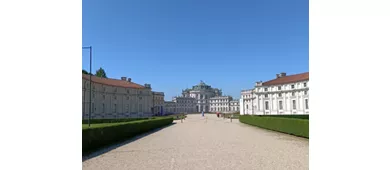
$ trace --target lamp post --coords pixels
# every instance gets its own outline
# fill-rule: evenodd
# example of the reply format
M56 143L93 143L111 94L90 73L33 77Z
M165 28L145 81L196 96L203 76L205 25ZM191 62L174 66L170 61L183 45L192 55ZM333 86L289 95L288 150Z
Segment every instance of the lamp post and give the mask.
M91 87L92 81L91 82L92 76L92 46L88 46L90 47L82 47L82 49L89 49L90 55L90 71L89 73L90 77L89 81L90 79L89 87L90 91L89 96L90 101L89 104L89 110L88 123L88 127L90 127L91 112L92 108L92 97L91 99L92 89Z

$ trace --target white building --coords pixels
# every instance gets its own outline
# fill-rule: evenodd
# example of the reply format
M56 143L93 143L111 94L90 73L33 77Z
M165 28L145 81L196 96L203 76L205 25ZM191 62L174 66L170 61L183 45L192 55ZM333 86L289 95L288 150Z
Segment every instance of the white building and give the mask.
M191 113L196 112L196 99L191 97L174 97L172 101L165 101L164 109L164 113L162 114L168 114L185 113Z
M239 112L240 110L240 105L239 100L232 100L229 102L230 108L230 112Z
M277 74L275 79L269 81L263 82L256 82L255 88L251 90L247 90L241 91L241 97L240 102L242 107L241 108L240 114L268 115L283 114L309 114L309 92L308 94L309 89L308 85L309 77L309 72L304 73L292 75L287 76L286 73Z
M216 96L218 97L213 97L209 99L210 107L210 112L220 112L224 113L237 112L239 111L239 104L238 100L232 100L234 99L230 96Z
M238 112L240 107L238 100L233 100L231 96L222 96L222 89L213 88L202 81L199 84L194 86L190 89L186 89L182 91L182 96L173 98L172 102L165 102L165 113L169 114L176 113L184 113L205 112L221 112L225 113L232 112Z
M176 103L176 112L183 113L191 113L196 112L196 99L191 97L174 97L172 101Z
M249 89L247 90L242 90L241 92L240 105L242 106L240 112L240 114L252 114L254 113L253 104L253 97L254 99L253 89Z
M196 99L196 112L210 112L210 105L209 100L211 97L220 96L222 95L222 91L221 89L213 88L202 81L199 84L194 86L190 89L186 89L182 91L182 96L185 97L191 97Z
M165 101L164 104L163 110L164 110L163 114L165 115L166 114L171 114L178 113L176 109L177 107L177 103L172 101Z
M232 97L228 96L216 96L218 97L214 97L210 98L210 106L211 112L228 112L230 108L229 106L231 105L229 103L232 99Z

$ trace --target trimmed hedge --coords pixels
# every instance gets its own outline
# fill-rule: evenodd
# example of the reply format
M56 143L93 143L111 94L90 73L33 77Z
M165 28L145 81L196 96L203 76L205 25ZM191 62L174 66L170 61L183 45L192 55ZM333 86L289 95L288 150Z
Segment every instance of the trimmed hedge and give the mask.
M124 119L93 119L89 120L92 122L90 122L91 124L106 123L110 123L127 122L141 120L152 119L154 118L126 118ZM82 120L82 124L88 124L88 120Z
M100 148L135 136L170 124L173 122L173 118L171 117L169 118L158 118L147 120L143 120L127 122L116 123L98 124L94 124L89 128L84 128L82 131L82 147L83 154L87 153Z
M256 116L263 117L276 117L289 118L304 119L309 119L309 115L305 114L307 115L258 115Z
M239 122L255 126L262 128L276 131L293 135L302 137L309 138L309 120L305 119L289 118L282 117L266 116L259 116L241 115L239 118Z

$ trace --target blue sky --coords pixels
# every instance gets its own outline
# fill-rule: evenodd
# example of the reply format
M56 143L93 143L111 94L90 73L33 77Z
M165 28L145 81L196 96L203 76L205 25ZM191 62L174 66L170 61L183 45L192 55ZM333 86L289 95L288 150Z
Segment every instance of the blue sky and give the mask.
M93 46L93 60L92 71L94 72L100 67L104 68L109 78L131 77L134 82L141 84L150 83L153 90L165 92L165 100L171 100L172 96L180 95L181 90L199 83L202 79L206 84L223 89L223 94L239 98L240 90L252 88L256 81L274 79L276 73L285 72L289 75L308 71L309 67L308 6L308 0L126 0L83 0L83 29L83 46ZM83 50L82 61L83 69L89 70L89 55L88 50Z

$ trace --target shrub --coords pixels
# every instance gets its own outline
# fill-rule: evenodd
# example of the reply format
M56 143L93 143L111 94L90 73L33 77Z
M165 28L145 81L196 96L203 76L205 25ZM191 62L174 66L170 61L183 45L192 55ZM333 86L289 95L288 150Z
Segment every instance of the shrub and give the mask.
M304 119L309 119L309 115L305 114L307 115L257 115L260 117L276 117L289 118Z
M127 122L141 120L152 119L154 118L126 118L124 119L91 119L90 122L92 124L106 123L110 123ZM88 120L82 120L82 124L88 124Z
M243 123L263 128L293 135L302 137L309 138L309 120L305 119L289 118L282 117L268 116L259 116L241 115L239 118L239 122Z
M158 118L147 120L140 120L136 121L115 123L99 124L94 124L89 128L83 128L82 134L83 138L82 137L83 154L94 150L120 141L152 130L161 127L171 124L173 121L172 117L168 118Z

